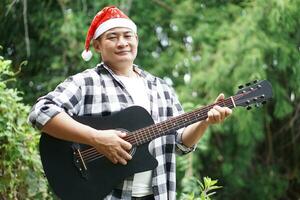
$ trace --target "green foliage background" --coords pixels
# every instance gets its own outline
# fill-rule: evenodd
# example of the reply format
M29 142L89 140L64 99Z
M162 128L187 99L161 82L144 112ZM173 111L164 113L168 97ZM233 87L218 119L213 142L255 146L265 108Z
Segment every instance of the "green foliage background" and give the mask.
M248 111L244 109L236 109L232 117L222 125L212 126L199 143L197 151L187 156L178 158L177 172L178 176L178 194L196 192L195 180L205 176L220 180L218 184L224 186L215 194L215 199L298 199L300 195L300 150L299 146L300 128L300 1L296 0L213 0L209 1L199 0L158 0L140 1L136 0L92 1L49 0L45 1L19 0L15 1L3 0L0 4L0 45L2 45L0 66L0 114L0 199L39 199L52 198L42 174L37 149L38 133L25 122L30 106L40 96L53 89L56 84L70 75L95 65L99 60L95 53L92 61L85 63L79 58L84 46L85 35L90 22L96 12L104 6L114 4L124 10L138 25L139 45L139 53L136 63L156 75L164 78L172 83L187 111L199 106L209 104L222 91L227 96L235 94L239 85L257 79L266 79L272 82L274 97L265 107ZM27 61L27 65L21 65L22 61ZM22 68L18 75L13 74ZM14 77L16 81L7 81Z
M11 62L0 57L0 117L0 168L1 175L0 184L0 199L45 199L48 195L46 181L42 175L41 163L37 151L36 145L38 141L39 135L32 127L27 124L27 117L30 107L23 104L20 92L15 89L8 88L7 85L10 81L14 81L13 77L15 74L11 71L10 66Z

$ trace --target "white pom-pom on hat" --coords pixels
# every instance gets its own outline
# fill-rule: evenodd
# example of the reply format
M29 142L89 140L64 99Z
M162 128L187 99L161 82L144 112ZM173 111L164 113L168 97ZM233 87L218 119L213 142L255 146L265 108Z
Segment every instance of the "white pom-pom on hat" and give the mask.
M89 61L90 60L92 56L92 52L90 50L86 51L88 50L84 50L81 55L82 57L85 61Z
M92 39L96 39L102 34L108 30L114 28L119 27L123 27L131 29L135 34L137 32L137 28L134 22L126 15L120 10L114 6L110 6L104 8L96 14L96 15L92 21L88 31L87 34L85 44L85 50L81 53L82 57L85 61L89 61L92 57L92 53L89 49L90 43Z

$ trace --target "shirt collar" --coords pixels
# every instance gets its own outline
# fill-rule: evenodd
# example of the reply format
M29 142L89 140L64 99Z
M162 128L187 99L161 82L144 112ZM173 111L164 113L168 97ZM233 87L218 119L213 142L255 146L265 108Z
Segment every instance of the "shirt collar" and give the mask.
M133 67L134 67L134 71L139 74L142 78L144 78L149 81L153 82L155 81L155 77L149 73L141 69L138 65L134 64ZM98 68L100 69L103 68L109 72L116 80L116 75L107 65L102 62L98 64L97 67Z

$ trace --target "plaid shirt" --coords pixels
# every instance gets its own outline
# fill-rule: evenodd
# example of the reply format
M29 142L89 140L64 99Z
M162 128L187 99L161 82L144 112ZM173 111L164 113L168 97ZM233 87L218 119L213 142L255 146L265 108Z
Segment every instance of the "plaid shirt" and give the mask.
M45 123L57 114L64 111L70 115L89 115L100 114L104 116L124 109L134 104L132 98L116 75L108 67L101 63L96 67L70 77L57 86L55 90L38 99L37 103L33 107L29 116L29 121L40 130ZM182 144L181 136L182 132L178 131L177 133L157 138L150 143L150 151L157 160L158 164L157 168L153 170L152 177L152 186L154 195L156 200L169 200L176 199L176 165L175 152L178 154L185 154L195 149L193 148L188 148ZM135 71L142 77L150 100L151 115L155 123L164 121L170 117L182 114L183 110L173 90L168 86L164 80L157 78L135 66L134 67ZM128 177L123 183L119 189L115 189L104 199L131 199L131 193L133 177Z

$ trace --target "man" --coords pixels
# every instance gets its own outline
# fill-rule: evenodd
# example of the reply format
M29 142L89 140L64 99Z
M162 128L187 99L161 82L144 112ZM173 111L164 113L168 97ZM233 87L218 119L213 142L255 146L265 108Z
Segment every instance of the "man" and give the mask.
M98 152L104 155L115 164L126 165L132 157L128 152L132 147L130 143L124 140L126 133L116 130L97 130L73 120L69 115L109 115L133 105L143 106L151 115L156 124L160 122L183 113L181 106L171 88L162 80L144 71L133 63L137 55L138 39L136 25L123 13L114 6L103 8L93 19L86 38L85 50L81 56L87 61L92 57L89 48L92 39L95 51L101 55L102 62L95 67L70 77L58 86L55 90L40 98L32 109L29 118L30 122L44 132L54 137L61 139L90 145L96 148ZM128 177L122 184L114 189L105 199L176 199L175 153L184 154L194 150L196 144L210 124L219 123L232 113L228 107L216 106L208 112L208 119L193 124L174 134L161 137L154 140L150 143L149 151L158 159L158 165L156 169L136 174L132 177ZM216 101L224 100L224 95L220 94Z

